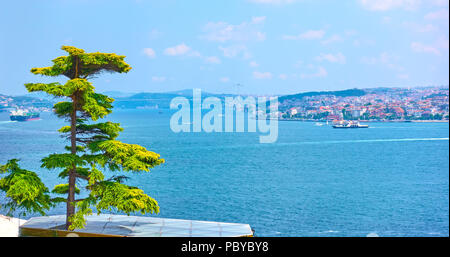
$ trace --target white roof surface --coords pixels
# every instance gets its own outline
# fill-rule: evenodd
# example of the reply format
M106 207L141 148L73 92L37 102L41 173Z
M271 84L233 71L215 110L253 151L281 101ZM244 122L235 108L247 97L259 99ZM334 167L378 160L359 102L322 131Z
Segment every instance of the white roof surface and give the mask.
M26 220L21 219L9 217L1 215L0 216L0 237L17 237L18 235L18 231L19 225L25 224Z
M97 215L86 216L87 223L84 229L75 230L75 232L80 232L101 234L125 236L130 237L228 237L249 236L253 235L250 225L246 224L216 222L187 220L134 216L103 214ZM57 215L55 216L49 216L35 217L30 219L20 227L24 228L31 228L50 229L65 224L66 215Z

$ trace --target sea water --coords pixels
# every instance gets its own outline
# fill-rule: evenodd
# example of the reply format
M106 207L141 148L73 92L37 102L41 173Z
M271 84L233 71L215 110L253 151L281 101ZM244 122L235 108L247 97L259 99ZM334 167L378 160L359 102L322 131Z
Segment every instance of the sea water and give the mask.
M118 139L126 143L139 144L152 151L159 153L166 162L147 173L124 173L131 178L126 183L140 188L159 202L160 210L158 217L241 223L249 223L257 236L449 236L449 123L369 123L369 129L334 129L330 126L315 126L313 122L279 121L278 142L271 144L259 144L259 133L175 133L171 131L169 122L171 113L167 110L115 110L107 119L121 124L124 129ZM50 113L41 113L41 120L24 122L9 122L7 113L0 113L0 163L5 163L8 159L19 158L22 167L37 172L51 190L55 184L67 183L57 177L60 171L40 169L40 160L51 153L62 153L67 142L56 130L67 124ZM48 214L64 214L65 206L61 205L51 210ZM106 172L109 177L115 173Z

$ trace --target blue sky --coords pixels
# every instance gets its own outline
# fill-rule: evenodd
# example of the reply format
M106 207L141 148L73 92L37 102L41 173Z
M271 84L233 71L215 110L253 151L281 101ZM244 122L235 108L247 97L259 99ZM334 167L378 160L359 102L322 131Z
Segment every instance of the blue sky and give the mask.
M336 90L352 88L387 87L408 87L449 84L449 0L217 0L175 1L137 0L131 1L81 0L4 1L0 13L0 93L16 95L26 93L23 83L56 81L65 82L65 78L47 78L33 75L28 71L33 67L42 67L51 65L51 60L66 53L60 50L61 45L71 45L84 49L88 52L112 52L127 56L126 61L134 68L127 74L104 74L93 80L94 85L99 91L150 92L161 92L192 88L200 88L211 92L263 94L285 94L316 90Z

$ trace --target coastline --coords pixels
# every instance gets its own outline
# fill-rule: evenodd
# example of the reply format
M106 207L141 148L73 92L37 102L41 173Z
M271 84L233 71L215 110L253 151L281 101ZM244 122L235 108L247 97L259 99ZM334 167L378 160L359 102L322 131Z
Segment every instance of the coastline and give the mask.
M412 123L410 122L419 123L449 123L449 120L359 120L357 121L366 123L371 122L379 122L398 123ZM311 122L326 122L326 120L318 120L298 119L278 119L278 121L292 121ZM333 121L328 121L331 122Z
M423 122L432 122L445 123L449 123L449 120L418 120L414 121L410 121L413 122L420 122L418 123Z

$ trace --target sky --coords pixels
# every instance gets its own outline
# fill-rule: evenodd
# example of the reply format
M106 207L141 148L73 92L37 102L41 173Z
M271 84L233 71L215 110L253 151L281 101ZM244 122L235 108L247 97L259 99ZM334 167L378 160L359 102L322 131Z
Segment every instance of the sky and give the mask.
M31 67L44 67L52 65L51 60L66 53L60 49L62 45L75 46L89 52L114 53L127 56L124 60L134 68L128 74L103 74L92 80L93 84L99 92L111 91L134 92L166 92L185 89L200 88L207 92L270 95L290 94L309 91L340 90L352 88L438 86L449 84L449 0L197 0L193 1L175 0L158 1L154 0L62 0L22 1L3 1L0 14L0 93L12 95L26 94L25 83L50 82L66 82L66 77L47 78L30 74Z

